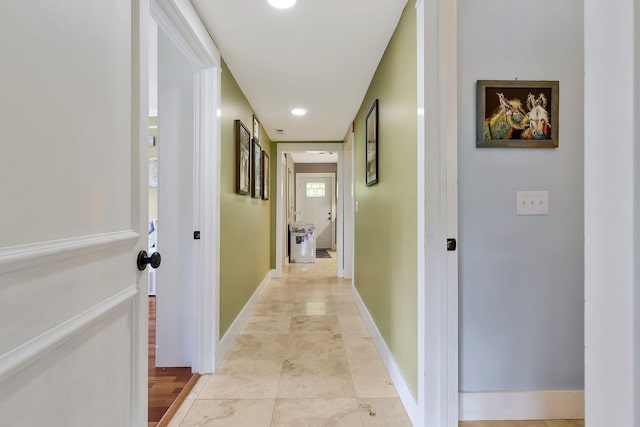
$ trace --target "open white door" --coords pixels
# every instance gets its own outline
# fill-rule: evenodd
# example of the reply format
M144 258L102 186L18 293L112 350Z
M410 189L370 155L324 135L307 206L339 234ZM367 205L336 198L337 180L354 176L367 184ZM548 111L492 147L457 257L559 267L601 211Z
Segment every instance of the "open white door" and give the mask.
M2 101L0 105L0 193L3 199L0 226L0 424L10 426L146 426L146 274L136 269L136 254L147 246L146 217L146 181L144 136L147 96L146 63L138 60L146 52L146 1L111 0L108 4L101 0L54 2L43 0L6 0L0 3L0 36Z
M310 223L315 225L315 232L316 248L323 249L330 249L335 248L335 220L336 216L335 201L335 175L331 173L324 174L318 173L297 173L296 176L297 187L296 192L296 214L297 222Z

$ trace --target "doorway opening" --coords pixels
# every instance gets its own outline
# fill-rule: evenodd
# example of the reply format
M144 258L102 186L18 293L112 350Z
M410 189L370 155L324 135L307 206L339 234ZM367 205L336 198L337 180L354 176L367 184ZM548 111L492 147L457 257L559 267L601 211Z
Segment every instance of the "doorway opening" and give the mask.
M153 425L161 416L160 425L171 418L173 409L179 407L180 396L184 398L200 374L213 372L217 342L219 247L218 199L216 195L219 190L220 132L218 114L220 99L219 55L211 39L204 36L201 22L191 13L190 4L179 4L170 0L151 0L150 5L149 32L149 96L149 172L149 251L158 251L162 256L162 266L149 274L149 328L148 332L149 354L149 425ZM151 396L154 391L160 391L160 396ZM179 400L168 406L177 395Z
M276 262L275 277L282 277L283 266L288 266L290 259L290 225L297 223L313 223L320 242L316 240L317 248L329 250L328 255L336 257L336 277L344 277L344 251L345 239L351 239L352 229L345 230L345 215L349 215L350 209L345 209L345 187L350 189L351 183L345 183L343 143L278 143L276 156L277 162L276 174L277 184L276 211Z
M336 208L336 195L335 172L309 173L296 172L295 179L296 198L295 209L295 223L310 223L315 225L315 243L316 249L325 249L336 250L336 232L335 219L337 215ZM327 169L335 168L337 164L326 163Z
M162 29L151 19L149 29L149 131L148 147L149 169L148 204L148 253L160 252L164 258L161 266L157 270L150 267L148 277L149 328L148 333L148 425L164 424L173 414L197 379L192 373L191 356L194 319L189 316L194 284L190 266L193 262L193 243L185 237L193 225L183 218L193 218L193 124L194 120L193 101L193 72L191 66Z

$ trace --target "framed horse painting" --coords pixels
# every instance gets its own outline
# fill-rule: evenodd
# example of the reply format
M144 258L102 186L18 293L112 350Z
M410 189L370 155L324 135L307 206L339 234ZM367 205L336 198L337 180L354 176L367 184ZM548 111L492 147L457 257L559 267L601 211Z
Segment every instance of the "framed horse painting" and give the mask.
M477 147L511 147L534 148L558 148L559 81L532 81L478 80L477 85Z

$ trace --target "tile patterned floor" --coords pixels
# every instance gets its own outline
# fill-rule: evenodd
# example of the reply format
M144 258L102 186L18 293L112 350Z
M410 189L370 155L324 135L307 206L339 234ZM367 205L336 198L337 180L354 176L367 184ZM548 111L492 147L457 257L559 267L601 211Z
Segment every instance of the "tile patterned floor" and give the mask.
M317 259L315 264L293 264L283 268L284 278L271 280L262 291L251 315L226 358L216 373L201 378L170 423L170 427L220 426L229 427L410 427L411 423L373 344L352 297L350 281L337 279L335 256L330 259ZM460 422L459 427L584 427L584 421L557 420L553 421L486 421Z
M331 259L319 259L313 264L293 264L285 267L283 279L272 279L262 291L251 315L231 350L216 373L201 378L169 425L175 427L211 426L294 427L412 426L410 420L380 359L354 302L349 281L336 278L336 258L333 252Z

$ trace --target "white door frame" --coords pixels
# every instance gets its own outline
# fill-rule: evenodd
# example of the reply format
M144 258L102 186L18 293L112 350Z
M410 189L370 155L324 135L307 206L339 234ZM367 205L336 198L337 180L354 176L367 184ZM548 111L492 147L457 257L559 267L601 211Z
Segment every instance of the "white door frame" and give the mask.
M194 133L194 211L193 218L194 230L200 230L200 240L194 240L194 273L193 328L192 371L199 373L212 373L215 366L215 348L219 341L219 294L220 196L220 146L221 132L219 114L221 103L221 61L219 52L190 2L186 0L150 0L150 15L194 67L195 122Z
M344 208L343 145L340 141L340 143L278 143L276 157L276 177L277 181L276 186L277 190L276 195L276 246L275 250L276 256L276 267L272 277L282 277L282 266L287 263L285 246L287 229L286 222L286 199L284 191L284 184L286 181L286 168L283 163L284 153L312 151L329 151L338 153L337 170L336 178L337 180L337 212L343 212ZM343 250L343 238L344 226L343 215L338 215L337 222L337 242L336 246L338 263L337 270L338 277L344 277L344 266L342 254Z
M585 246L584 257L585 289L585 421L588 426L640 426L640 331L638 327L640 316L640 295L637 288L640 283L640 185L640 104L638 67L640 63L640 10L637 0L615 1L615 6L595 0L586 0L584 4L585 83L584 136L585 162L584 166ZM615 98L617 109L608 109L605 102Z
M301 195L297 192L298 178L311 178L315 177L320 178L331 178L332 185L331 186L331 213L332 217L331 228L331 248L335 250L337 245L337 238L336 234L337 222L332 220L336 217L337 208L336 191L336 173L332 172L326 172L322 173L295 173L296 197L296 219L298 214L298 198ZM338 212L338 217L342 216L343 212ZM316 240L316 246L317 244L317 238Z
M446 238L457 238L457 4L457 0L417 0L418 112L418 331L418 425L432 427L458 427L458 267L457 252L446 252Z
M353 130L348 132L343 142L344 150L343 148L344 158L344 176L345 182L343 186L344 190L343 213L344 222L343 257L344 277L353 280L354 253L354 245L355 239L354 228L354 216L355 206L354 201L355 197L354 192L355 154L354 156L355 136Z

